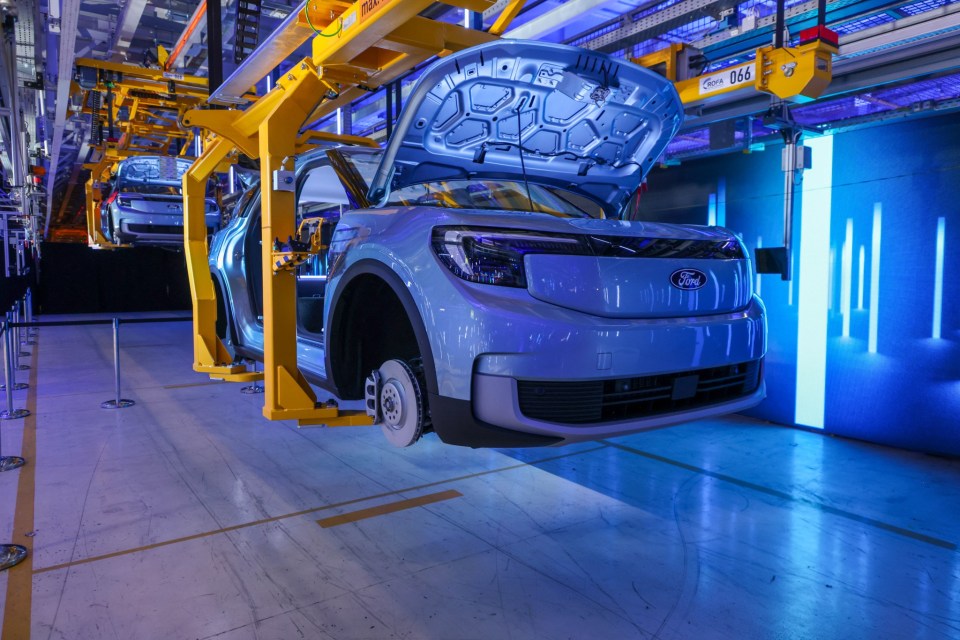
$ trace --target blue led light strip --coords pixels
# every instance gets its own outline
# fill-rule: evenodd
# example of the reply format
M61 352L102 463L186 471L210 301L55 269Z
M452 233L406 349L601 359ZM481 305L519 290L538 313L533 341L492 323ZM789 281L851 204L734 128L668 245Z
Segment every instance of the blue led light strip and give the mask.
M942 315L943 280L944 260L945 238L945 217L939 217L937 224L936 249L935 260L935 275L934 296L932 337L936 339L941 339Z
M710 226L715 226L717 223L717 201L716 194L710 193L708 199L708 217L707 224Z
M868 353L877 353L879 302L880 267L882 204L878 202L874 204L871 264L869 324Z
M853 222L852 218L847 218L846 225L845 239L842 246L841 259L841 312L843 317L842 324L842 336L846 338L850 336L850 321L852 290L852 258L853 236Z
M828 272L829 276L827 284L827 311L833 311L834 291L834 275L836 271L836 253L835 249L831 247L829 254Z
M761 294L761 274L757 273L755 276L755 292L759 297ZM758 236L756 243L756 249L761 249L763 245L762 236Z
M857 309L862 311L864 307L865 259L865 246L861 244L859 252L858 288L858 302Z
M831 280L830 237L833 137L825 136L810 141L808 145L813 149L813 168L805 172L802 193L800 224L799 267L796 271L798 275L798 322L795 411L795 423L806 426L823 429L825 413L828 304L828 293Z
M724 177L720 177L718 181L717 198L717 225L724 227L726 226L726 181Z

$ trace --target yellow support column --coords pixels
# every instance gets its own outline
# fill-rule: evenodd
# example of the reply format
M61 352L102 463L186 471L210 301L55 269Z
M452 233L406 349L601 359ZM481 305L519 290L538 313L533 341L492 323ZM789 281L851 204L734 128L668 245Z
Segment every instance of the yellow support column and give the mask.
M85 185L86 203L86 217L87 223L88 245L95 248L112 248L116 246L102 234L102 230L100 211L100 205L102 196L99 189L93 187L95 176L93 174Z
M98 206L97 198L95 196L93 186L93 176L85 184L85 199L88 241L88 245L94 245L99 243L94 213L94 208Z
M194 370L209 374L214 378L236 381L260 380L261 374L247 371L245 366L232 363L233 358L221 340L216 334L217 303L215 290L207 261L208 257L205 198L207 181L220 164L234 148L228 141L218 137L208 142L203 154L191 166L182 179L182 186L184 206L184 245L193 306L194 346Z
M318 418L316 396L297 366L296 319L296 273L291 270L274 270L273 247L275 237L283 241L296 234L295 207L295 184L273 184L278 172L289 172L292 177L299 129L316 104L317 98L329 89L319 78L315 68L305 62L278 83L278 89L283 92L283 97L259 125L259 152L261 163L261 193L264 349L264 416L270 420ZM331 418L339 413L333 407Z

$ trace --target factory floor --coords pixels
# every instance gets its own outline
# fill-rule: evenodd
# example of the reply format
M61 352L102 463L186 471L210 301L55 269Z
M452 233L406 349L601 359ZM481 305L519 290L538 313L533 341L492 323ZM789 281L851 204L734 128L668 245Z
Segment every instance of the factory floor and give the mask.
M611 440L550 449L474 450L443 445L432 435L403 451L389 446L377 428L305 429L261 419L262 396L241 394L240 385L214 382L192 371L190 323L121 325L122 396L137 403L119 411L99 407L113 396L112 334L109 326L43 327L17 379L30 387L14 393L14 407L29 409L30 417L0 422L3 454L25 456L27 466L0 474L0 541L28 546L29 559L0 574L3 639L450 639L807 639L960 638L960 462L838 439L736 417L702 421Z

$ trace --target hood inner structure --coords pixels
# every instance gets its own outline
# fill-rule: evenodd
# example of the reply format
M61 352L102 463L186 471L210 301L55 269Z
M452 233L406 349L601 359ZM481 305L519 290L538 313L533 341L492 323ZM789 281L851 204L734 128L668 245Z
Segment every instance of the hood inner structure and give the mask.
M421 76L413 90L370 188L371 202L385 202L390 190L416 184L458 179L509 179L562 187L599 201L609 216L616 215L682 125L683 109L673 84L653 72L604 54L562 45L504 39L440 59Z

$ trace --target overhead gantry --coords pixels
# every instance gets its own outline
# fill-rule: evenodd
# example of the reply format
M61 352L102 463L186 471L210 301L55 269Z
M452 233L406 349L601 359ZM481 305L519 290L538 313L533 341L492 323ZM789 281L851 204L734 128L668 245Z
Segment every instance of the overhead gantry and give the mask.
M293 175L293 156L319 143L377 145L368 139L312 132L309 124L392 81L422 62L499 38L522 5L522 0L497 3L490 0L447 0L444 4L480 13L496 5L505 7L487 32L427 19L418 15L434 3L429 0L362 0L355 2L312 0L301 5L211 96L210 102L247 107L226 109L192 109L183 116L182 125L209 131L203 153L183 178L186 253L193 303L194 343L194 369L216 378L236 381L256 379L260 375L235 362L216 332L217 298L209 268L203 197L207 178L238 153L260 160L263 269L264 399L263 415L270 420L296 420L299 425L325 424L331 426L372 424L365 412L340 411L335 404L318 403L315 393L297 366L296 273L287 267L290 252L274 252L274 241L297 235ZM312 53L284 73L271 91L249 105L244 93L262 79L311 37Z
M100 215L101 195L100 186L118 162L126 158L139 155L169 155L173 153L191 159L193 134L180 128L179 122L184 112L201 104L208 98L207 79L155 69L92 59L81 58L76 61L77 74L71 90L82 112L91 118L91 146L98 156L84 167L92 172L86 184L86 214L88 245L94 248L110 249L119 247L104 235Z

